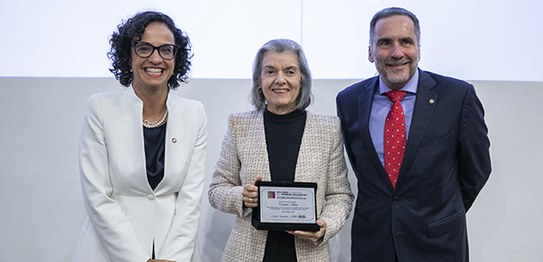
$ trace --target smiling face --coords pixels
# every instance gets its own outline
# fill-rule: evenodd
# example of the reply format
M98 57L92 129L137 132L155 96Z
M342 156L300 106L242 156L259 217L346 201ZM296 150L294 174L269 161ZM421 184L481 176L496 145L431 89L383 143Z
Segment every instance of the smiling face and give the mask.
M144 58L139 57L135 52L132 46L131 57L131 65L134 77L133 82L133 86L137 89L152 89L163 88L167 90L167 84L170 77L172 76L175 64L175 59L170 60L166 60L161 57L158 50L154 50L150 57ZM144 32L138 41L149 43L154 46L159 46L167 44L175 44L175 39L173 34L165 24L155 22L147 25Z
M369 58L370 62L374 62L377 70L386 85L392 89L400 89L408 82L417 70L420 53L419 44L415 32L414 23L408 16L400 15L395 15L378 20L376 24L374 39L369 48Z
M285 53L269 52L264 55L262 62L261 83L262 92L267 102L267 108L270 112L281 115L294 111L296 104L296 100L300 92L301 80L301 75L299 61L297 55L292 53Z

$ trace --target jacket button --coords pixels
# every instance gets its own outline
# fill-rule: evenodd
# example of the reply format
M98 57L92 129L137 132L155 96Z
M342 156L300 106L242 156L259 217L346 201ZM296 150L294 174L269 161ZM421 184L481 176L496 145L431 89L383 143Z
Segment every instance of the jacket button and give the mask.
M399 197L395 196L394 195L392 202L394 203L398 203L399 201Z
M149 194L151 195L147 195L147 199L150 200L154 200L155 199L154 195L153 195Z

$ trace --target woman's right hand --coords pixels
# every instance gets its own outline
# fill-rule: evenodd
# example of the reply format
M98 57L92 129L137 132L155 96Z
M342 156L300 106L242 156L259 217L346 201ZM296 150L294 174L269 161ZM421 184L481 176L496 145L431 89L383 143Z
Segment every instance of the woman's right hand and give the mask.
M249 208L253 208L258 206L258 189L259 188L254 185L255 183L251 184L245 184L243 188L242 195L244 206ZM257 176L256 181L260 181L262 180L262 176Z

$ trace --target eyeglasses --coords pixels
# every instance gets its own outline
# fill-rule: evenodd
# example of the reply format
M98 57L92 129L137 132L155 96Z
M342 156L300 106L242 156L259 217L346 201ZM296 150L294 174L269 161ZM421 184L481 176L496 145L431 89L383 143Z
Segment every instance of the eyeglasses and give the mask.
M164 59L167 60L171 60L175 58L178 48L178 46L173 44L165 44L157 47L150 44L150 43L139 41L135 41L137 42L133 42L134 49L136 54L137 55L142 58L147 58L151 56L155 50L158 50L159 55Z

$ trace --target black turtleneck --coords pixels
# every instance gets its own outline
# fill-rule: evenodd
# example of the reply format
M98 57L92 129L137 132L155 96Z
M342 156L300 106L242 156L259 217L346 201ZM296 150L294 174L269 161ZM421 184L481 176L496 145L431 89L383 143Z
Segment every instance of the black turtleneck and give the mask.
M277 115L265 109L264 114L264 120L265 134L271 177L271 181L294 181L296 165L307 116L306 111L300 110L296 110L290 113L283 115ZM297 261L294 242L294 236L283 231L269 231L267 238L264 258L263 262L282 262Z

